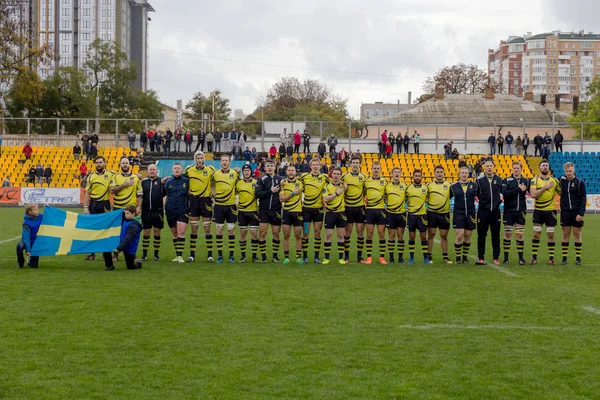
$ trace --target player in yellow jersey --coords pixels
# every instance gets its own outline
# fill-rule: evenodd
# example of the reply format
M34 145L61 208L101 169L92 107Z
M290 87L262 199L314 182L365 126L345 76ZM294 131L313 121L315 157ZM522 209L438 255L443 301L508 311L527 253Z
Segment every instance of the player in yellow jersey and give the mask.
M87 179L87 183L84 198L84 214L101 214L111 211L110 198L110 185L113 179L114 173L106 169L106 161L103 156L99 156L94 159L95 171L90 174ZM103 253L106 270L114 270L113 260L110 252ZM84 259L87 261L95 261L95 254L91 253Z
M427 197L428 209L427 213L428 227L428 257L431 262L434 241L437 229L439 228L443 262L447 264L454 264L448 256L448 234L450 227L450 199L452 198L451 183L445 179L443 166L435 166L434 171L435 180L427 184Z
M409 231L409 249L410 257L408 263L414 265L414 258L416 231L418 230L420 235L421 245L424 257L424 264L431 264L427 255L428 248L427 233L427 224L428 226L426 205L427 195L427 190L426 186L422 184L422 171L416 168L413 172L413 182L407 187L407 203L408 213L407 224Z
M283 216L282 220L283 230L283 237L284 259L283 264L289 264L290 243L291 231L292 225L294 228L294 234L296 242L296 264L303 264L302 251L303 220L302 203L303 184L296 176L296 169L294 165L289 165L286 172L287 178L281 181L281 190L279 194L280 201L283 202Z
M213 208L211 194L211 188L212 176L216 169L212 166L205 165L205 159L203 151L196 151L194 155L195 164L187 167L184 172L184 176L190 179L190 191L189 198L191 234L190 237L190 255L186 262L193 262L195 261L200 218L202 218L208 254L208 262L213 262L213 247L212 224Z
M303 245L303 254L304 262L308 264L308 252L310 227L312 222L314 233L314 263L321 263L319 256L321 245L321 234L324 216L323 203L323 191L325 187L329 182L328 175L320 173L320 164L319 160L315 158L310 160L310 172L302 174L298 179L303 183L304 189L304 200L303 211L304 227L302 243Z
M139 215L141 208L142 193L141 180L138 175L132 173L130 162L127 157L122 157L120 161L120 171L114 175L111 183L110 192L114 194L113 201L113 209L123 209L128 205L136 206Z
M531 264L537 264L537 256L540 245L540 238L543 227L541 226L546 225L546 229L548 244L549 263L554 265L555 240L554 238L555 228L558 222L556 208L555 210L554 198L556 194L560 194L560 181L551 175L548 160L542 160L539 165L540 171L540 175L533 178L530 184L530 194L535 200L533 219L533 224L532 257Z
M329 258L332 244L331 241L335 229L337 234L338 262L341 264L346 264L345 254L345 244L344 240L345 230L347 223L347 218L345 212L345 204L344 193L346 189L346 184L340 180L342 175L342 169L334 167L331 172L331 181L323 190L323 199L327 204L326 208L325 223L326 234L324 246L325 257L322 264L329 264Z
M245 164L242 168L242 179L237 182L236 187L236 191L238 198L238 224L240 232L240 243L241 257L240 262L245 264L246 260L247 234L250 229L252 252L252 262L260 262L257 257L259 241L258 234L259 221L258 214L258 204L256 196L256 188L257 180L253 178L252 168L249 164Z
M220 158L221 168L212 174L212 180L214 187L214 197L215 201L213 217L213 221L216 225L216 239L218 255L217 263L223 262L223 238L224 224L227 223L229 254L229 262L234 263L235 225L237 221L236 192L236 186L240 178L238 169L230 169L230 155L226 153L222 153Z
M366 245L366 259L361 263L368 264L372 264L372 252L374 231L376 225L378 233L380 254L379 260L381 264L388 264L383 255L385 252L386 241L385 236L385 231L387 219L385 209L385 191L388 183L385 178L381 176L381 164L378 162L373 162L371 170L372 175L365 180L363 192L366 202L366 228L367 232Z
M397 237L398 253L398 263L404 263L403 255L405 246L403 237L407 222L406 211L406 193L407 185L401 181L402 172L400 167L396 167L392 169L392 181L387 184L385 193L387 206L386 213L386 226L388 230L388 248L389 262L394 263L394 253Z
M351 170L342 176L341 181L345 183L347 187L344 194L345 205L346 207L347 225L345 235L345 259L349 261L350 245L352 232L356 225L357 245L357 262L363 261L362 255L364 244L364 238L365 208L363 191L365 182L368 177L360 171L361 165L361 157L353 156L350 162Z

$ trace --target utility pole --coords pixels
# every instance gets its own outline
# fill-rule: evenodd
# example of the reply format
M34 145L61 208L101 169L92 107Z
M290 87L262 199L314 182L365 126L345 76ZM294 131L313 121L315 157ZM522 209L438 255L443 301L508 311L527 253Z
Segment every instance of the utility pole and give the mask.
M214 133L214 129L215 111L215 94L213 90L212 97L212 123L211 121L212 130Z

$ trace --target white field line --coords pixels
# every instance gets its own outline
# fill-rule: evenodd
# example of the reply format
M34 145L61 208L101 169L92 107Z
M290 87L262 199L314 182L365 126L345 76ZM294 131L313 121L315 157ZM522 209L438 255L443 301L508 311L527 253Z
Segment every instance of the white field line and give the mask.
M518 277L518 275L507 269L493 264L487 263L487 266L492 268L509 276L514 277ZM468 256L476 261L478 261L477 257L473 255ZM436 238L434 241L435 243L440 244L440 240Z
M564 327L554 326L537 326L515 325L468 325L446 324L426 324L424 325L401 325L397 328L407 330L485 330L513 330L536 331L536 330L543 331L572 331L586 329L590 328L568 326Z
M598 315L600 315L600 309L594 308L596 307L588 306L582 306L583 309L591 313Z
M0 245L3 244L8 243L10 242L21 238L21 236L16 236L16 237L0 241Z

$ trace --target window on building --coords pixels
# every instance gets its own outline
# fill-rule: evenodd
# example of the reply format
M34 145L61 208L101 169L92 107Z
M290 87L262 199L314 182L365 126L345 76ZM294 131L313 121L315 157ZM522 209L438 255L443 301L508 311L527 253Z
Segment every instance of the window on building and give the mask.
M89 8L84 8L83 11L83 16L91 16L91 9Z
M392 110L388 110L387 113L388 116L390 116L394 114L394 111Z
M382 111L380 109L376 109L375 111L375 115L377 116L382 115Z
M87 28L89 29L91 25L90 21L83 21L82 24L83 28Z
M70 29L70 21L68 20L62 20L61 23L61 28L66 29Z
M516 87L519 83L519 81L518 80L514 80L513 83Z
M82 39L88 41L89 41L91 36L90 33L83 33L82 35Z
M580 47L583 48L594 48L594 42L582 41L584 42L580 42Z
M372 110L368 109L366 115L368 116L366 117L371 117L372 115Z
M62 8L61 11L61 15L64 16L69 16L70 14L70 9L68 8Z
M515 63L514 64L514 68L519 68L519 63L517 62Z

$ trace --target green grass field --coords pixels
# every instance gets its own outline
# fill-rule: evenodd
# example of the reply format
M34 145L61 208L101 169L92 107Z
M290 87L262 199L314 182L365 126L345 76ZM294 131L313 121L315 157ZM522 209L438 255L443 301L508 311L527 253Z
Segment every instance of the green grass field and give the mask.
M0 399L247 399L290 398L346 399L350 398L475 399L596 399L600 397L600 314L600 265L595 251L600 245L600 216L587 216L584 232L583 266L547 266L543 241L539 266L510 265L500 271L489 266L459 265L337 265L225 264L146 262L142 271L127 271L120 260L115 272L104 272L102 262L83 262L81 256L42 258L39 269L16 270L15 249L23 209L0 209L0 236ZM172 245L165 239L161 258L169 261L173 256ZM526 258L530 258L530 241L526 244Z

